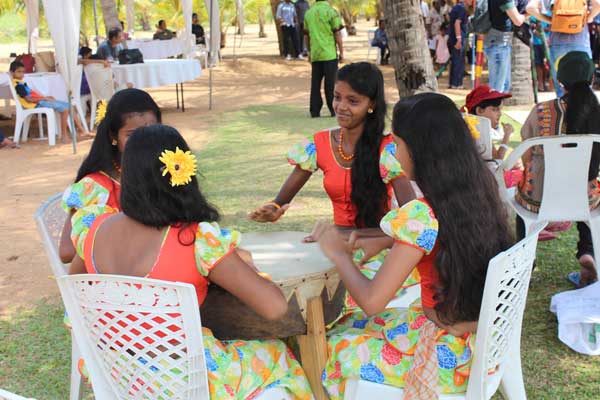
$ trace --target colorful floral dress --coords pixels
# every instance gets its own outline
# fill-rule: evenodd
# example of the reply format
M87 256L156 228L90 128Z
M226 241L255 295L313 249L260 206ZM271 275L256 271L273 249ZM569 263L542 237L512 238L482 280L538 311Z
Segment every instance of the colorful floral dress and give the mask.
M287 153L287 158L289 163L311 173L321 169L324 175L323 182L324 188L330 199L333 207L334 223L339 226L348 227L355 227L356 208L351 199L351 168L342 167L335 158L332 149L332 130L321 131L293 146ZM380 150L380 177L387 187L388 193L388 199L387 210L391 206L394 195L392 181L406 176L395 155L396 147L391 134L384 136ZM382 264L389 250L383 250L359 268L366 277L372 279ZM416 268L396 295L401 296L405 290L419 283L419 274ZM345 313L349 313L359 309L351 296L346 296L345 303ZM365 256L361 248L354 253L354 259L357 264Z
M419 342L420 329L429 321L423 312L423 307L435 307L434 295L436 286L439 282L434 264L438 223L433 211L424 200L413 200L402 207L389 212L381 221L381 229L399 242L420 249L424 255L416 267L421 273L422 306L419 301L414 302L409 309L390 309L370 318L361 312L346 316L328 332L328 347L329 357L323 375L323 383L332 399L342 399L346 381L349 377L403 388ZM438 383L440 394L465 393L472 360L472 345L476 336L470 333L458 338L449 334L444 330L436 328L435 343L438 365L439 378Z
M220 341L214 337L209 329L203 327L203 336L208 379L211 399L252 399L267 389L278 387L284 389L296 399L312 399L312 393L302 368L281 340ZM236 231L221 229L217 223L200 222L189 227L172 226L167 229L156 263L146 277L150 278L190 283L195 286L200 305L205 300L209 282L207 278L210 271L235 250L240 240L240 234ZM75 213L72 219L73 225L72 238L78 254L83 258L88 273L99 273L93 262L93 250L95 234L103 221L111 216L105 212L115 212L107 207L91 206L82 209ZM190 235L189 239L193 246L182 245L180 241L187 242L185 235Z
M77 182L71 185L64 191L62 199L62 208L69 214L80 209L80 208L92 205L107 206L120 211L120 183L113 179L103 172L98 172L87 175Z

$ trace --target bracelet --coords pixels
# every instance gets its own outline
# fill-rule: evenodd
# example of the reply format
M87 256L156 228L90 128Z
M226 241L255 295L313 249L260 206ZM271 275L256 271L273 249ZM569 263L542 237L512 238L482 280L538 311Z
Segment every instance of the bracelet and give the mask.
M273 201L270 202L265 205L269 205L275 207L275 209L279 210L280 208L281 210L281 206L275 202Z
M510 149L509 146L503 143L504 144L500 144L499 147L499 149L505 149L507 151Z

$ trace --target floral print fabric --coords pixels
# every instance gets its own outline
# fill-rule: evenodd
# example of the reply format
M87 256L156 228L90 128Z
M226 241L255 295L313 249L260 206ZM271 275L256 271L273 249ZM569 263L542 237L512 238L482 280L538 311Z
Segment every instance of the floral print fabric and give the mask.
M83 179L71 185L64 191L61 205L64 211L68 214L72 211L91 205L104 206L107 204L111 193L103 186L90 177L84 177Z
M352 378L403 388L412 363L421 328L427 320L419 303L415 301L409 309L390 309L370 318L362 313L356 313L342 319L328 334L328 347L329 357L322 376L323 383L332 400L343 399L346 380ZM472 346L475 342L475 335L467 334L462 337L456 337L438 328L435 342L438 364L439 381L438 379L439 392L443 394L462 393L466 392L472 357Z
M380 174L382 179L384 183L388 184L395 179L400 177L405 176L403 169L396 157L396 146L394 142L391 142L386 145L381 153L380 158Z
M104 214L111 213L117 213L117 210L105 205L89 205L91 206L84 207L75 212L71 219L72 226L71 239L78 255L81 259L85 259L84 254L84 247L85 239L92 225L96 218Z
M196 262L199 272L204 276L208 276L209 271L224 257L236 248L239 244L241 236L238 231L220 228L216 222L209 223L207 222L202 222L198 224L195 242L195 254Z
M412 200L400 208L394 209L387 213L381 221L380 226L384 232L398 241L413 247L420 249L427 255L431 253L435 245L438 233L438 222L433 213L433 210L422 200Z
M314 172L318 170L317 161L317 152L314 137L311 136L302 140L301 142L296 144L291 147L287 154L288 161L291 165L300 167L302 169L309 172Z

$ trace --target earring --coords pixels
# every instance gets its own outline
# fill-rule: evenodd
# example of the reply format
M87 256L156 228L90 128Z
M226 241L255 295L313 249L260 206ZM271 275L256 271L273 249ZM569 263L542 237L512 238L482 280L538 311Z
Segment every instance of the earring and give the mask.
M116 139L112 139L112 143L111 141L112 146L117 146L118 143Z
M372 114L374 110L371 108L369 108L367 112L369 113L367 114Z

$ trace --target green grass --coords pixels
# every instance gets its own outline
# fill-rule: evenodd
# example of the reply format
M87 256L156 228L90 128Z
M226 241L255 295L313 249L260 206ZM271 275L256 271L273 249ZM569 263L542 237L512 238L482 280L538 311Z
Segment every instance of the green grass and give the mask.
M291 170L283 156L290 144L315 131L336 125L333 119L310 119L303 108L287 106L256 106L224 115L213 126L208 144L198 153L200 168L204 176L200 184L210 199L224 214L223 225L239 229L244 232L263 230L310 230L316 218L330 218L331 206L321 186L321 174L316 174L298 196L288 214L278 224L257 224L246 219L246 213L266 201L271 200ZM539 243L537 267L533 274L524 321L522 340L522 355L525 381L529 399L600 399L600 359L576 354L558 341L556 317L548 311L552 294L571 289L564 277L566 273L578 268L575 258L576 231L572 229L557 240ZM70 344L69 336L62 325L62 306L59 299L53 298L40 302L29 309L23 309L0 323L0 387L39 399L65 399L68 395ZM519 124L504 118L515 125L514 139L518 138Z

